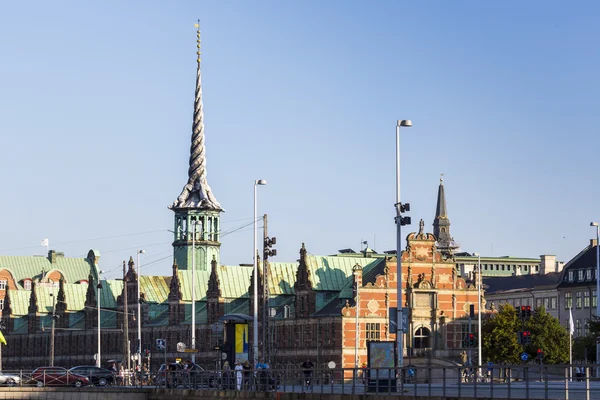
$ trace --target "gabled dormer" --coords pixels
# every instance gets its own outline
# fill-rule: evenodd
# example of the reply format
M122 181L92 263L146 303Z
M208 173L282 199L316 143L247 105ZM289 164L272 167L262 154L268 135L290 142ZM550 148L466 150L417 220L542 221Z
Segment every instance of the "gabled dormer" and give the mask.
M294 285L295 295L295 316L299 318L307 318L316 311L316 294L313 289L312 283L310 277L310 272L306 260L306 250L305 245L303 242L300 251L300 256L299 265L296 276L296 281Z
M97 293L93 280L91 272L88 279L89 283L86 291L85 306L85 329L91 329L97 326Z

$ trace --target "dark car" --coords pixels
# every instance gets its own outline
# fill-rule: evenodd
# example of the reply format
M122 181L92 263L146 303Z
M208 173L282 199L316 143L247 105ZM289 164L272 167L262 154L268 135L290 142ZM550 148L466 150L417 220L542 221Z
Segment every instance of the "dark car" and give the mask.
M155 379L156 384L160 386L165 386L168 388L176 388L180 386L197 388L202 387L218 387L220 383L220 375L218 372L208 371L196 364L190 364L187 366L180 363L171 363L167 365L162 364L157 373Z
M104 386L108 384L113 384L115 377L113 372L107 369L102 368L94 366L77 366L69 369L70 372L87 377L93 385Z
M90 384L90 380L85 376L73 373L65 369L65 368L49 366L50 367L40 367L32 372L32 379L35 380L38 387L51 386L68 386L72 385L76 387L86 386Z

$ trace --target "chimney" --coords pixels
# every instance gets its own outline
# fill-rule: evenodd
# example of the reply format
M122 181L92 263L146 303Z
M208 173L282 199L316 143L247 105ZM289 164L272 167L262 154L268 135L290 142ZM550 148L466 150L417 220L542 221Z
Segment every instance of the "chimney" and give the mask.
M597 239L590 239L590 247L596 247L597 245Z
M56 263L56 251L54 250L50 250L48 253L48 259L52 265Z
M539 274L542 275L549 274L547 273L557 272L556 256L554 255L540 255L541 260L540 263L540 269Z

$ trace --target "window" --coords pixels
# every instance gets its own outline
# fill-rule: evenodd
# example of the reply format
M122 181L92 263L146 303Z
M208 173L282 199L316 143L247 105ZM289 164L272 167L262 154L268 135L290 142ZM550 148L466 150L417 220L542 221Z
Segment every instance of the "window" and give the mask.
M592 270L590 267L588 270L587 268L586 280L590 280L591 282L592 278Z
M536 301L536 308L540 308L542 305L542 303L543 299L541 298L537 298Z
M569 271L568 274L568 280L569 282L573 282L574 278L574 273L573 271Z
M578 281L584 281L584 271L585 270L582 269L578 270Z
M592 293L592 307L596 307L597 305L597 299L596 290L593 290Z
M380 338L380 324L378 323L366 323L366 339L369 340L379 340Z
M539 272L539 267L537 264L535 267L535 271L538 272Z
M25 280L24 283L24 289L27 290L31 290L32 282L31 280Z
M589 308L590 306L590 295L589 291L585 291L587 292L584 292L584 308Z
M545 298L544 299L544 307L547 311L550 307L550 299L551 298L547 297Z
M572 293L565 293L565 309L573 308L572 307Z
M0 280L0 290L5 290L7 286L7 280Z
M576 326L576 337L581 337L582 335L582 327L581 320L579 319L577 319L575 324Z
M0 299L0 310L3 310L4 306L4 299Z
M576 308L581 308L582 306L582 293L578 291L577 293L576 291Z
M588 319L584 319L583 322L583 326L584 336L588 336L589 334L589 321Z
M424 327L419 327L415 333L414 340L414 347L420 349L425 348L429 348L430 346L430 331L429 329Z
M551 309L557 309L557 297L553 296L552 298L551 296L550 306L551 304Z

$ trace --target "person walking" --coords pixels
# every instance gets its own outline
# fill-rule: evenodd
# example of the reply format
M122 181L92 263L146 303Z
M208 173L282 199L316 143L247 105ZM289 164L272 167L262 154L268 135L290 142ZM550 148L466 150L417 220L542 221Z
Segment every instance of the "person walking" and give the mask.
M236 387L238 391L240 391L242 386L243 380L243 367L239 359L237 361L234 368L236 377Z
M251 382L252 368L250 362L246 360L243 365L243 369L244 373L243 374L244 378L244 382L243 382L245 390L250 390Z
M225 361L223 365L222 371L223 385L223 389L228 390L230 389L231 383L231 368L228 361Z

